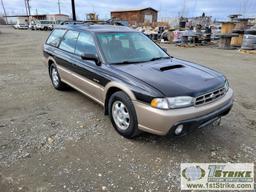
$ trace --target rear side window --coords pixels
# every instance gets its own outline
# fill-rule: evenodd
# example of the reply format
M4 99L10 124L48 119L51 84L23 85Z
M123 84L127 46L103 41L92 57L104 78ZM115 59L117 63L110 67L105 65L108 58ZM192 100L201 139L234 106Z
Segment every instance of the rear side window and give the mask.
M75 53L79 55L86 54L84 53L91 54L96 54L96 48L95 43L93 37L90 33L86 32L81 32L77 40L77 43Z
M74 53L75 51L76 43L79 33L79 32L72 31L68 31L65 35L63 39L60 44L59 48L63 50L67 51L71 53Z
M51 34L47 41L47 44L49 44L56 47L58 46L61 40L61 39L63 36L65 32L65 30L59 29L55 29Z

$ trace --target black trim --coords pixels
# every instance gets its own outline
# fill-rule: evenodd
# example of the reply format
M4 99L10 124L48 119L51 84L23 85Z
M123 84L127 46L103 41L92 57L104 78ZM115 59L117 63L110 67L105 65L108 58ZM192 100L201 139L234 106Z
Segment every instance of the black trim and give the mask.
M139 92L133 91L135 92L133 92L137 100L142 101L142 102L150 104L151 102L155 97L150 96L145 94L143 94Z
M171 135L175 135L174 132L177 127L182 124L184 127L183 133L180 135L177 136L182 136L198 128L202 128L212 123L223 116L227 115L230 111L233 105L233 100L229 100L224 106L215 111L203 116L201 116L194 118L178 122L170 129L169 134Z
M85 61L80 58L81 57L72 53L68 53L73 55L72 60L73 61L69 61L64 58L59 58L61 57L55 56L55 57L57 64L68 69L69 70L82 76L90 80L97 79L98 81L97 83L100 85L105 87L105 85L111 80L106 77L104 77L104 75L101 70L102 70L101 67L97 66L93 61ZM58 49L61 51L64 51L62 50Z

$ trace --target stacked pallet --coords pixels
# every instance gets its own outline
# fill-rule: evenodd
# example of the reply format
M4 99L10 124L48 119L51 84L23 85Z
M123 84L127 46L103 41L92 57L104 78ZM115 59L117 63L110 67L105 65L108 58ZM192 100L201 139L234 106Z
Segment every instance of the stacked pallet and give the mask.
M256 48L256 26L253 28L249 29L250 26L249 21L255 19L253 18L240 18L240 14L229 15L230 21L219 22L222 23L221 34L219 34L220 39L219 44L219 48L226 49L231 49L240 48L243 50L255 50Z
M231 40L233 37L237 37L240 36L236 33L234 33L232 32L235 27L236 23L236 21L225 21L221 22L222 24L221 30L221 34L217 35L220 37L219 44L219 48L222 49L232 49L235 47L231 46Z

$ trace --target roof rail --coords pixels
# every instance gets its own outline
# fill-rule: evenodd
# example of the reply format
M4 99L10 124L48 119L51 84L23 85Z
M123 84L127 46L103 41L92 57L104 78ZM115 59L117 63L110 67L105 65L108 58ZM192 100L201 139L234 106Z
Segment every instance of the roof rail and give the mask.
M83 21L64 21L59 24L61 25L65 25L72 24L76 25L77 24L82 24L85 22Z
M106 21L102 20L95 20L79 21L64 21L61 23L59 24L62 25L76 25L83 24L92 25L96 24L105 25L103 24L108 25L113 25L124 26L121 22L110 19Z
M112 25L125 26L121 21L112 19L110 19L106 21L108 22L108 23Z

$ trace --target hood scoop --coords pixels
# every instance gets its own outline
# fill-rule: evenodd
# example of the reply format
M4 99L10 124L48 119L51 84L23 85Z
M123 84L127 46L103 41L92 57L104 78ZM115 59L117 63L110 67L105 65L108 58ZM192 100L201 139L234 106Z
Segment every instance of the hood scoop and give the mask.
M185 67L185 66L178 64L179 65L174 65L162 67L161 66L160 71L164 72L165 71L171 70L179 68L181 68Z

